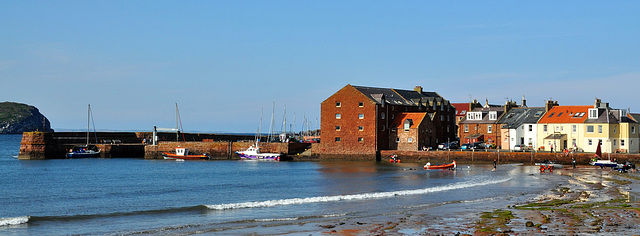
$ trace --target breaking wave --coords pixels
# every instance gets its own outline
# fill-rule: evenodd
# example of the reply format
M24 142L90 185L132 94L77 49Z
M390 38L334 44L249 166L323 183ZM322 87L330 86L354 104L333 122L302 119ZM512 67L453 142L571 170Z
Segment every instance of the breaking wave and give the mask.
M28 223L30 218L29 216L23 216L19 217L14 217L0 218L0 226L18 225Z
M388 198L398 196L418 195L451 190L467 188L493 184L509 181L512 178L503 178L505 179L481 181L480 182L470 181L441 186L412 190L405 190L385 192L368 193L348 195L326 196L302 198L283 199L275 200L249 202L209 205L205 205L207 208L215 210L224 210L248 208L258 208L280 206L301 204L320 203L355 200L364 200L384 198Z

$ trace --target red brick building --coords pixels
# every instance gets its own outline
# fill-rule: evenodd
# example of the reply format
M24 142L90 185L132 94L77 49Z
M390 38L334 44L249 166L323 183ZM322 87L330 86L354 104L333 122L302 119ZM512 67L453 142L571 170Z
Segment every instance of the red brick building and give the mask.
M321 154L350 155L377 155L380 150L396 150L398 147L417 150L422 146L431 147L436 147L438 143L455 138L455 109L449 102L435 92L424 92L420 86L416 86L414 90L406 90L357 86L347 85L321 103L321 142L316 153ZM406 145L402 142L410 142L408 134L400 133L397 127L404 127L404 122L408 119L415 125L409 125L416 136L411 137L412 144ZM416 115L412 114L410 118L407 118L409 113L422 113Z
M472 108L479 104L475 100L470 106L471 110L466 113L466 117L461 121L459 123L458 135L460 139L460 144L466 143L483 142L487 144L495 145L497 147L501 145L501 128L499 123L498 123L502 116L512 108L518 107L515 102L510 101L506 102L505 106L489 105L487 101L483 107Z

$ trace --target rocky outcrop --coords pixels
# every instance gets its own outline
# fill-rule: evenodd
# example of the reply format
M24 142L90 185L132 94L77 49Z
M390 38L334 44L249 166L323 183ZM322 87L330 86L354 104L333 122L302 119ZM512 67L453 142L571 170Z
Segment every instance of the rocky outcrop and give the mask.
M38 131L53 132L50 126L50 122L45 116L40 113L38 109L33 106L25 104L10 102L0 102L0 134L21 134L24 132Z

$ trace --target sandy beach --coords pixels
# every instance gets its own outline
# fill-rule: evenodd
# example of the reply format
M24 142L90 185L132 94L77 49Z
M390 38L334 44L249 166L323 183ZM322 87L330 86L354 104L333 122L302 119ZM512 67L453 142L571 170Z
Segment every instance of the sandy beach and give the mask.
M552 173L547 172L539 174L558 180L560 184L540 194L456 203L457 207L449 207L450 203L397 214L381 216L365 219L354 219L320 225L324 229L321 234L328 235L640 235L640 173L624 173L592 166L579 166L575 169L565 165L565 169L557 169Z

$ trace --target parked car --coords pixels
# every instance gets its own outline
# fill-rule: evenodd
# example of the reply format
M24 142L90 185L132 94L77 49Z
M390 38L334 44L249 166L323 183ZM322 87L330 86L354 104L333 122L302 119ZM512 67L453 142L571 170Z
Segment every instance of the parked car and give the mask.
M472 148L470 149L485 149L486 147L486 145L482 142L476 142L472 144Z
M472 144L468 143L464 143L466 144L462 144L460 148L463 150L471 150L472 148Z
M442 150L453 149L457 149L459 148L457 142L455 141L447 143L442 143L438 145L438 149Z
M519 144L514 146L514 151L520 151L524 152L533 151L531 150L533 149L528 146L524 144Z

